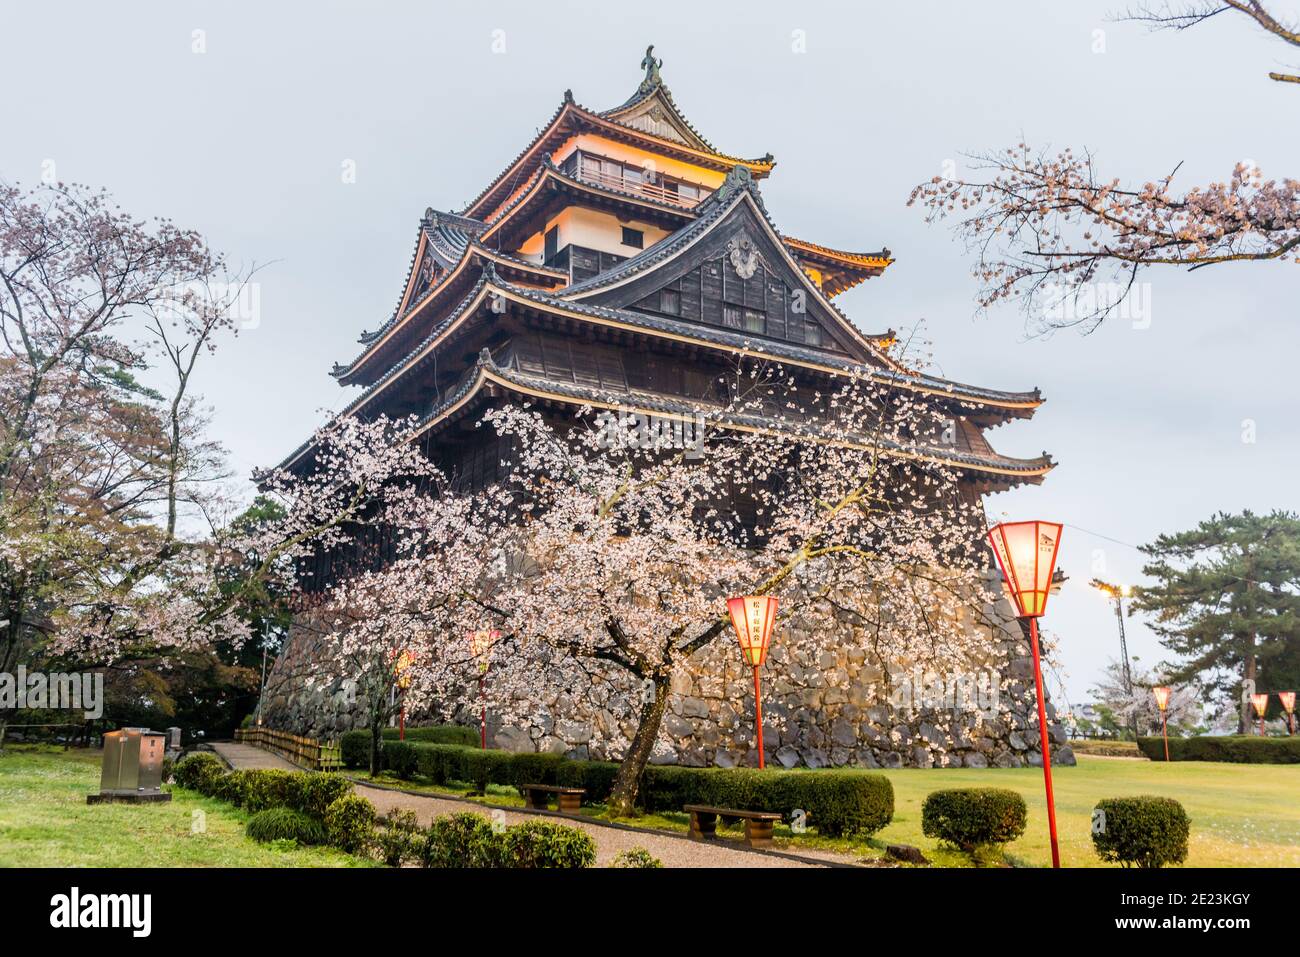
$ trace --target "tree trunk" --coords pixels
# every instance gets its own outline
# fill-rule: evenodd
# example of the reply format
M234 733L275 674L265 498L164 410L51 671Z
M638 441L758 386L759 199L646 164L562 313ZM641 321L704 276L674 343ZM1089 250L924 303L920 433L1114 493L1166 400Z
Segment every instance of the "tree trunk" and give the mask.
M610 814L614 817L627 817L633 814L641 776L649 760L666 708L670 685L670 674L664 673L653 676L653 698L645 703L641 710L638 726L628 750L619 768L610 800Z
M1242 735L1247 735L1251 733L1254 721L1253 716L1253 709L1248 692L1253 693L1256 675L1256 657L1254 653L1254 634L1245 637L1249 644L1245 658L1238 733Z
M379 775L380 767L380 755L382 732L379 720L377 715L372 715L371 728L370 771L370 777L374 778Z

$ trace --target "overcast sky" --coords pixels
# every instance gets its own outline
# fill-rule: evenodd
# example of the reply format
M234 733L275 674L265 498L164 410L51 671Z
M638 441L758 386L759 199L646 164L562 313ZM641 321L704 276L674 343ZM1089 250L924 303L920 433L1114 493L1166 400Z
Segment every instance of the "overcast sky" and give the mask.
M200 383L237 470L274 464L351 395L326 374L357 353L357 333L383 323L396 303L424 208L460 209L523 148L571 88L578 102L599 110L621 103L637 86L645 46L654 42L664 78L687 117L723 152L779 160L762 192L777 226L798 237L854 251L890 247L898 262L838 301L867 332L924 324L945 376L1007 390L1041 387L1048 402L1034 418L989 433L999 451L1027 457L1047 449L1060 464L1045 482L989 499L992 515L1067 522L1061 561L1071 580L1050 605L1045 627L1059 639L1066 690L1077 704L1118 645L1114 615L1089 578L1138 582L1141 555L1131 546L1191 525L1218 510L1294 508L1300 459L1296 413L1300 265L1248 264L1150 274L1150 322L1113 321L1093 334L1030 338L1014 307L977 318L969 258L944 225L930 226L905 203L910 189L965 153L1026 143L1091 149L1106 173L1142 183L1183 164L1176 185L1225 179L1239 160L1254 160L1267 176L1300 176L1300 90L1266 80L1290 51L1233 15L1177 35L1109 21L1119 2L747 3L185 3L4 3L3 64L7 86L0 178L32 184L52 165L59 179L108 187L126 209L198 229L235 260L270 264L260 275L260 322L204 366ZM1138 619L1130 620L1130 646L1142 667L1159 661L1161 649ZM1255 442L1242 442L1244 420L1254 422ZM347 161L355 163L355 183L342 182Z

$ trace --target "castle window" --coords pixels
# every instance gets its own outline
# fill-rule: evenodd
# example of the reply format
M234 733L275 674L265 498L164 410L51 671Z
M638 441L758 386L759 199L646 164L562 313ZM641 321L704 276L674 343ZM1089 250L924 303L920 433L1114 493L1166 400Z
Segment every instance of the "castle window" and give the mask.
M821 327L812 321L805 324L805 343L810 345L819 346L823 345L823 336Z
M763 313L750 309L746 309L743 314L744 326L745 331L763 334L765 331L765 317Z
M740 307L728 304L723 304L723 326L730 328L741 329L741 315L742 311Z
M664 289L660 291L660 311L665 314L670 315L680 315L680 291L671 289Z
M626 227L622 227L622 244L628 246L640 249L644 247L644 235L642 231L633 229Z
M558 226L553 226L544 233L544 250L543 259L544 263L549 263L558 254Z

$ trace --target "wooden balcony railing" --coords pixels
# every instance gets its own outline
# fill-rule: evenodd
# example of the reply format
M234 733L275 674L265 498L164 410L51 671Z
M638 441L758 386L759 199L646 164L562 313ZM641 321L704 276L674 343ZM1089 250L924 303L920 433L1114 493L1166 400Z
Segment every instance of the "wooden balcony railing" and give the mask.
M629 177L612 175L600 171L578 168L574 175L581 181L634 194L643 195L649 198L668 203L688 209L697 205L703 197L685 197L678 194L675 189L670 189L650 182L640 181Z

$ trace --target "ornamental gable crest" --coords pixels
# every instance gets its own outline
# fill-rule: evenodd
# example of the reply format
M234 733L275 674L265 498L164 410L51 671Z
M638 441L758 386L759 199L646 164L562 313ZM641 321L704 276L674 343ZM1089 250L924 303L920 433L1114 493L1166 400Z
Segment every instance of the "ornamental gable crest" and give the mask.
M746 280L751 278L756 272L762 260L753 242L746 234L728 242L726 250L729 261L740 278Z

